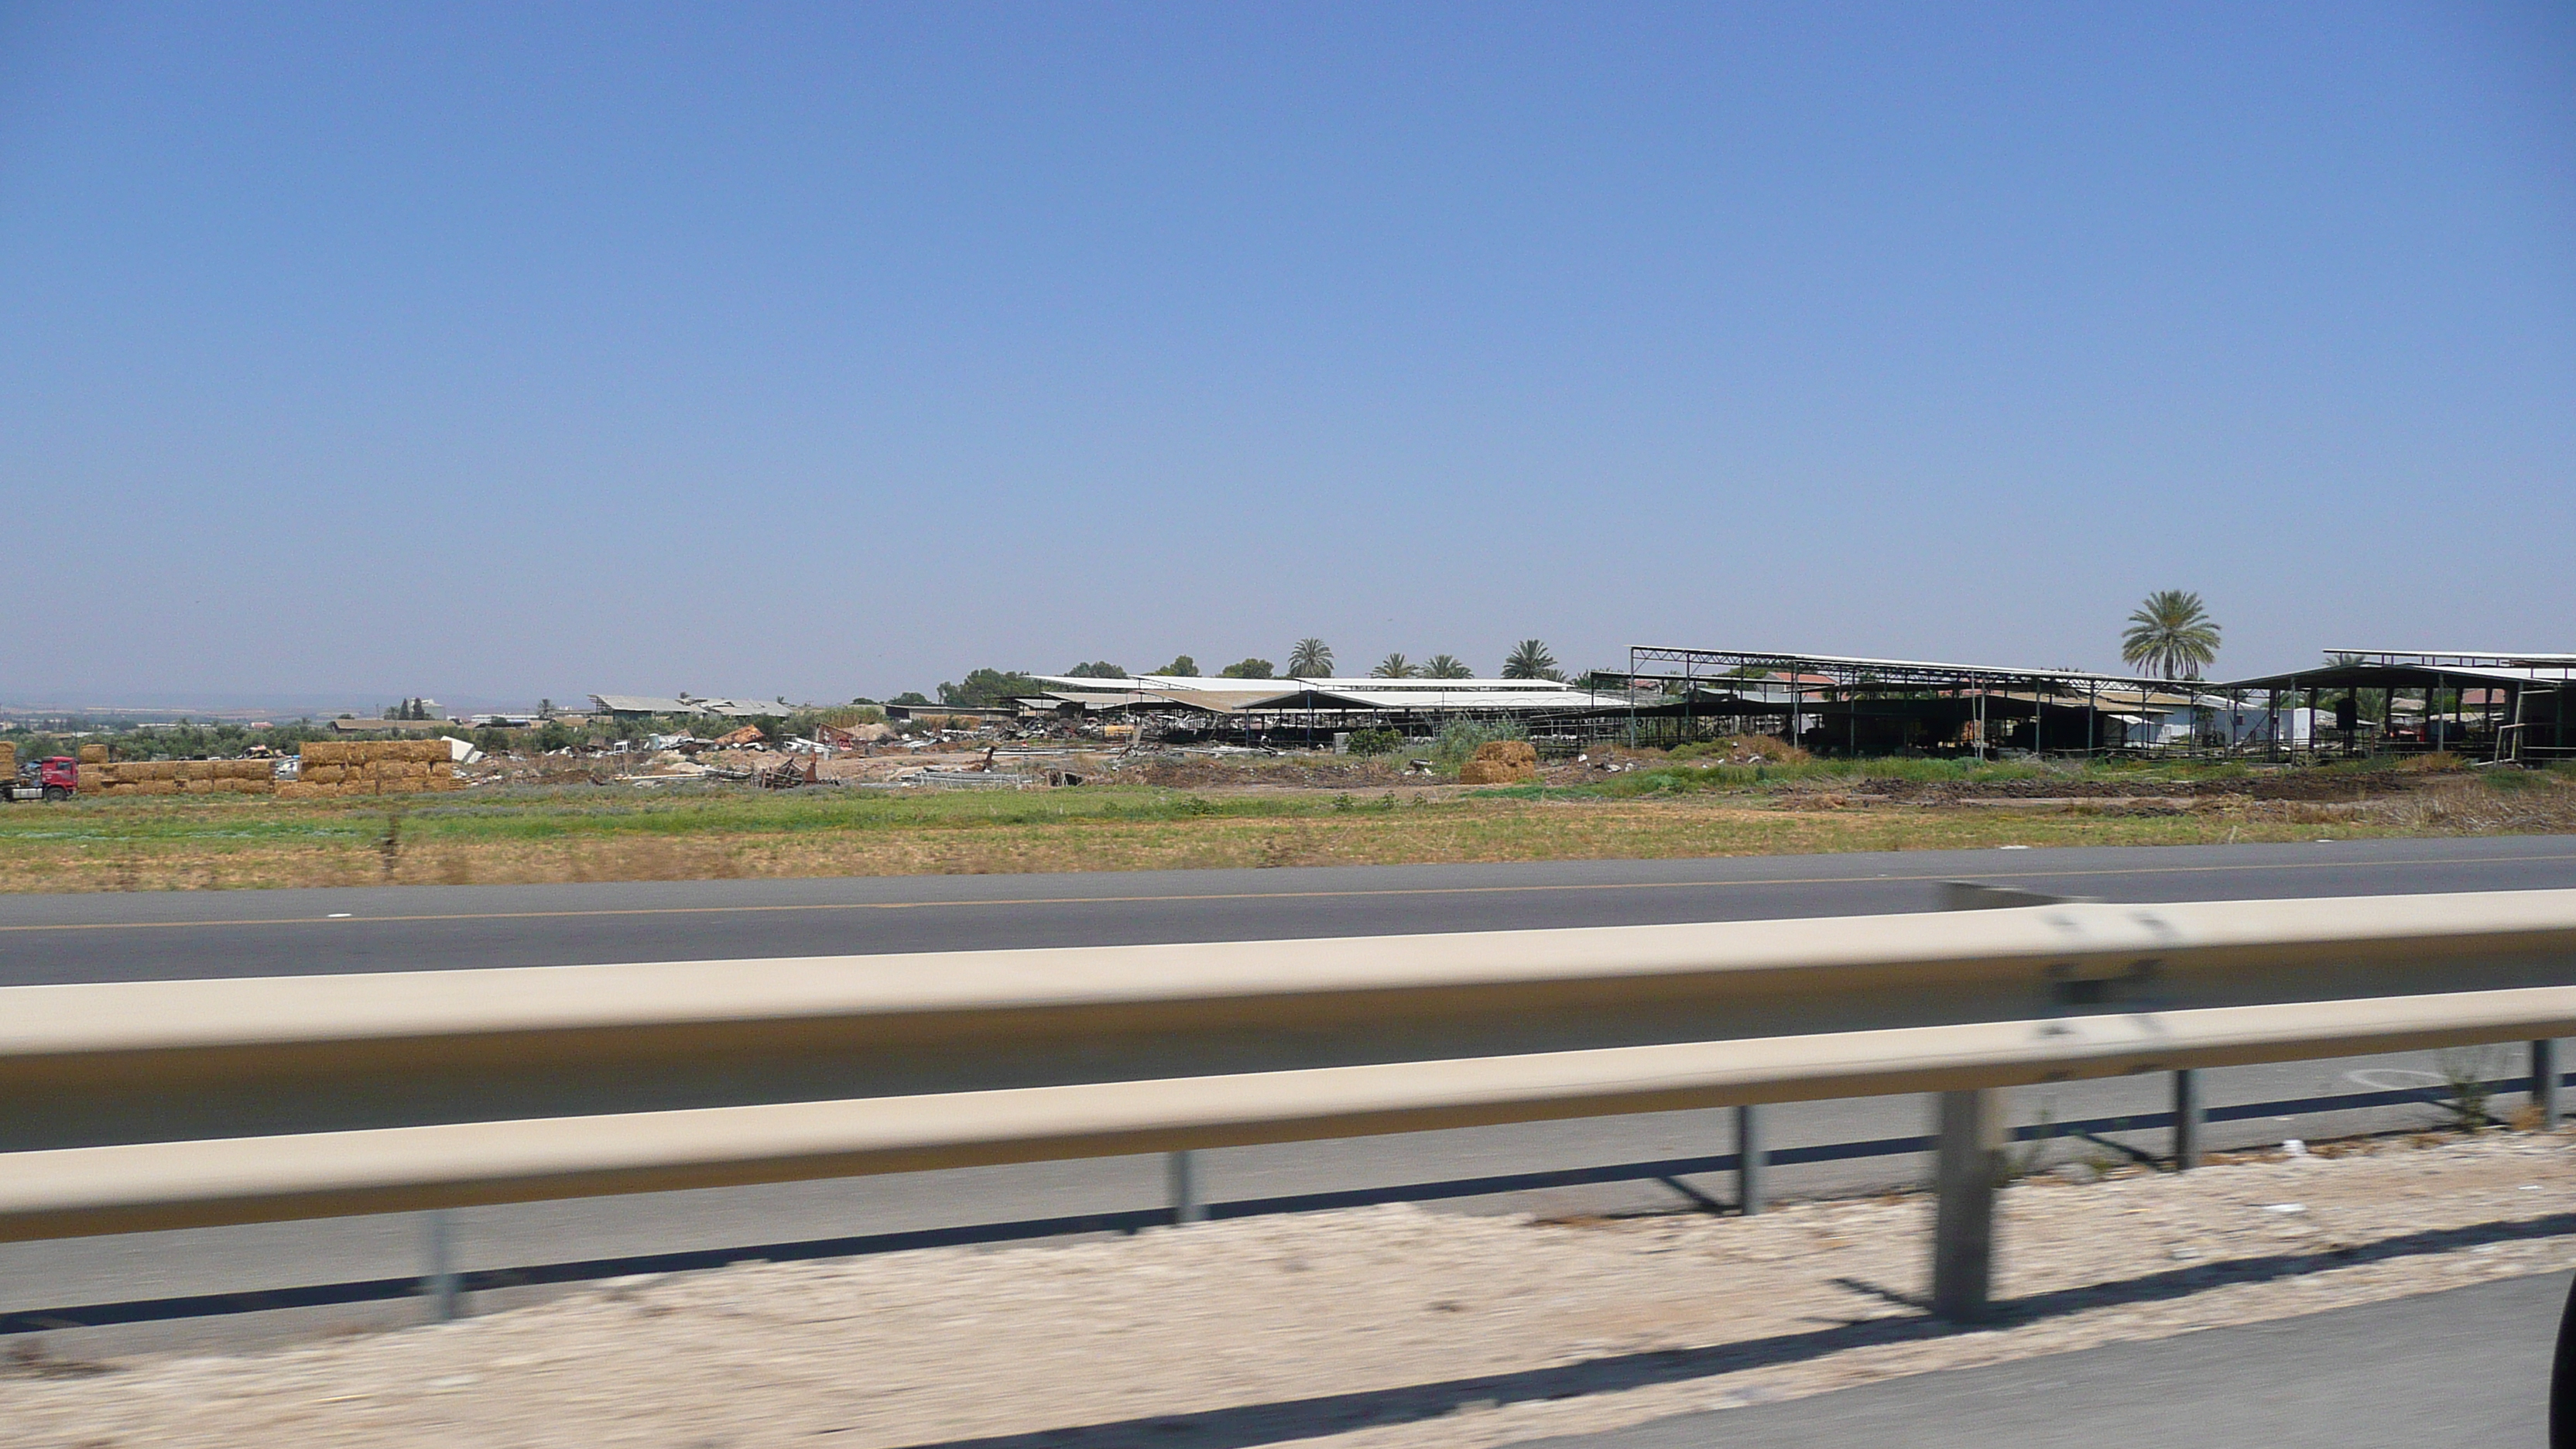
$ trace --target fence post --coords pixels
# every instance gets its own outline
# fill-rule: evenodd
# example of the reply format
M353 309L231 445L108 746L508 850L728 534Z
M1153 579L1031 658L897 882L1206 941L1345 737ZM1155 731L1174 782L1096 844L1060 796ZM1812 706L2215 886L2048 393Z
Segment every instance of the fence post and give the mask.
M2530 1043L2533 1104L2540 1110L2544 1130L2556 1130L2562 1125L2561 1076L2556 1039L2539 1039Z
M2005 1169L2001 1094L1991 1089L1949 1090L1938 1094L1937 1206L1933 1250L1933 1313L1962 1323L1985 1318L1990 1306L1996 1193Z
M1739 1162L1739 1211L1745 1216L1759 1215L1765 1208L1767 1155L1761 1132L1761 1107L1747 1104L1735 1108L1736 1134Z
M2202 1164L2205 1109L2197 1069L2182 1069L2173 1073L2174 1104L2173 1155L2175 1171L2190 1171Z
M1167 1181L1174 1225L1185 1225L1205 1221L1206 1209L1200 1195L1194 1152L1185 1150L1167 1153Z
M424 1258L423 1284L429 1321L438 1323L453 1322L459 1315L459 1284L455 1264L455 1230L453 1209L432 1209L422 1215Z

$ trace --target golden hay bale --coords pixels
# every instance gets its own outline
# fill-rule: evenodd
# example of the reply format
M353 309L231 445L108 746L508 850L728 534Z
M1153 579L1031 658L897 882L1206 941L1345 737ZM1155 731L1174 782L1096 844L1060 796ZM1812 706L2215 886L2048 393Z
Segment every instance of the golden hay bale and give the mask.
M298 756L307 765L344 763L346 744L334 741L309 741L298 744Z
M85 744L79 747L78 764L103 764L109 761L108 747L103 744Z
M1479 745L1472 756L1474 760L1517 766L1535 767L1537 758L1534 746L1524 740L1495 740Z
M442 759L430 763L425 767L430 778L453 778L454 766L452 761Z
M411 758L422 763L430 763L449 760L451 756L451 748L444 738L413 741Z
M274 792L281 799L303 799L317 797L324 792L325 787L300 780L280 781Z
M461 788L463 783L451 775L432 775L424 783L430 791L449 791Z
M375 767L379 778L388 781L418 780L426 777L427 765L413 761L387 761Z
M16 747L14 743L0 741L0 773L14 773L16 769Z
M77 766L77 789L84 791L101 789L111 782L106 767L98 765L84 763Z
M1518 783L1533 780L1536 776L1535 766L1494 760L1470 759L1461 766L1459 780L1460 784L1487 785Z
M179 782L167 779L147 779L136 783L136 793L147 795L165 795L179 793Z
M238 782L238 787L242 793L260 795L274 794L279 782L271 778L245 780Z
M300 772L299 778L302 782L316 784L336 784L343 778L345 766L335 765L309 765Z

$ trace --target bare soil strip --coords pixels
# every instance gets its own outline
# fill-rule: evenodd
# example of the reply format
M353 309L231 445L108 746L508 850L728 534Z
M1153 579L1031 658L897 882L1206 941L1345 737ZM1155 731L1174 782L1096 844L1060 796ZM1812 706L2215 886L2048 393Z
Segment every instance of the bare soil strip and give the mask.
M997 1251L939 1250L858 1261L766 1266L616 1284L550 1304L476 1319L253 1356L74 1365L25 1351L0 1371L0 1414L12 1444L68 1449L114 1446L636 1446L1180 1445L1486 1446L1808 1394L1891 1377L2290 1316L2576 1265L2576 1154L2563 1136L2503 1132L2468 1140L2426 1138L2172 1174L2026 1181L2003 1194L2001 1319L1963 1332L1921 1314L1929 1201L1917 1195L1793 1205L1756 1219L1685 1215L1573 1221L1456 1217L1405 1208L1222 1222L1119 1239Z

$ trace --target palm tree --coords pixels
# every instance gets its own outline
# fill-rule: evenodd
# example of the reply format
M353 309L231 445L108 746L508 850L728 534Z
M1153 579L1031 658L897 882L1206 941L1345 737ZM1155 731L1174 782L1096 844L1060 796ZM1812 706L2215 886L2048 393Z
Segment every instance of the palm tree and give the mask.
M1503 678L1561 680L1562 676L1557 667L1557 661L1542 640L1533 638L1520 641L1507 657L1502 672Z
M2213 661L2220 645L2221 628L2211 620L2198 593L2178 590L2163 590L2150 594L2141 606L2129 616L2130 627L2123 634L2123 660L2132 665L2144 667L2165 680L2200 679L2204 667Z
M1331 677L1334 666L1333 652L1323 640L1314 636L1297 641L1288 661L1288 674L1293 677Z
M1415 677L1420 671L1408 661L1402 652L1392 652L1377 664L1371 671L1371 677L1395 679Z
M1440 653L1433 656L1420 667L1418 672L1422 677L1442 679L1462 679L1474 677L1471 668L1462 661L1447 653Z

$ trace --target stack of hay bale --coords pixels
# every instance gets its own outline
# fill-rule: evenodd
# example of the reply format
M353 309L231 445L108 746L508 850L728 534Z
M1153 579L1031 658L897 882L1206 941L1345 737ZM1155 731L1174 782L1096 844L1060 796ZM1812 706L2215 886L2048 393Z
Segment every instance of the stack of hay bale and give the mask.
M266 794L274 792L273 762L265 759L243 759L111 762L106 745L82 745L78 765L78 788L81 793L110 796L230 793Z
M14 777L17 771L16 745L11 742L0 742L0 778Z
M1500 740L1479 745L1471 758L1461 766L1459 780L1460 784L1504 784L1534 781L1537 777L1537 758L1534 746L1522 740Z
M280 785L277 793L286 798L393 794L456 789L451 747L445 739L416 740L306 742L299 746L301 763L298 779Z

